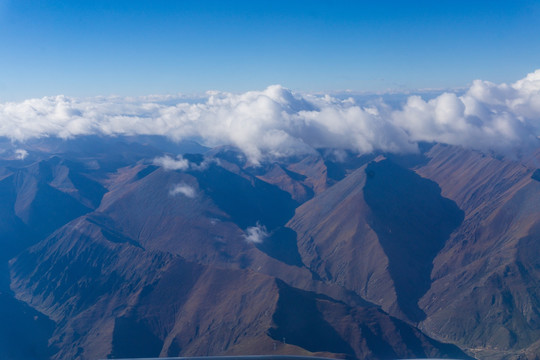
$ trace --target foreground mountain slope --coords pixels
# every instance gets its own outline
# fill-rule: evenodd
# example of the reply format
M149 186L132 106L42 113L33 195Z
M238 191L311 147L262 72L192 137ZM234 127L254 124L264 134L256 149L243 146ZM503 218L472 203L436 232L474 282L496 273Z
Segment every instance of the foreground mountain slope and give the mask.
M2 354L32 354L41 359L198 355L271 353L282 354L318 354L335 357L379 359L401 357L467 357L458 349L431 339L454 343L480 358L533 359L538 355L539 319L539 184L532 161L520 162L444 145L422 146L422 153L411 156L367 154L360 156L348 154L338 160L330 150L253 165L240 152L232 147L215 148L203 154L183 154L171 143L162 151L158 140L152 139L126 139L102 140L93 155L90 140L77 149L76 142L42 142L30 148L28 158L0 160L0 228L4 263L0 297L11 315L7 324L35 322L35 329L20 340L35 349L17 353L16 343L0 342Z
M50 317L58 325L52 337L52 346L57 349L53 359L75 358L86 359L105 357L204 355L259 353L318 354L374 359L394 354L400 357L421 356L463 356L459 349L441 344L424 336L420 331L374 308L351 307L325 296L293 288L281 280L246 269L227 269L193 263L171 254L144 249L133 241L119 242L111 240L100 226L84 217L69 223L50 237L19 256L11 262L12 288L18 298Z
M336 285L322 283L313 278L313 273L304 266L298 252L295 233L283 225L293 213L296 204L287 193L265 182L237 167L229 172L233 164L209 165L202 170L170 170L152 165L139 164L132 167L122 168L106 181L109 191L104 197L100 207L88 217L89 221L107 229L107 234L121 234L118 238L126 237L143 248L168 252L179 255L190 261L233 268L250 268L258 272L281 278L293 285L305 289L320 292L352 304L366 304L360 297ZM248 235L254 228L261 232L259 239L251 239ZM173 190L179 187L193 190L187 195ZM224 202L225 197L235 197L230 202Z
M424 315L417 305L418 299L429 289L432 261L452 231L460 224L463 214L454 203L440 196L440 191L435 183L421 178L412 171L405 169L386 159L381 158L357 170L325 192L298 208L294 218L287 224L299 234L299 248L305 262L326 281L339 283L378 304L392 313L413 320L423 319Z
M481 357L511 358L525 354L532 356L539 333L539 298L538 248L540 209L540 183L533 176L535 169L526 163L492 156L452 146L434 145L415 161L397 157L380 158L355 171L323 193L300 206L287 225L298 233L298 246L304 263L326 282L341 284L399 317L421 323L421 328L436 338L457 343Z
M55 350L48 346L48 340L54 330L54 322L25 303L15 299L9 285L8 260L30 246L43 239L60 227L79 216L89 212L99 204L99 200L105 190L100 184L85 174L77 164L52 156L29 163L21 160L7 161L1 171L3 175L0 181L0 303L2 323L0 330L0 357L7 359L40 359L49 357Z
M477 350L480 355L484 351L512 349L518 351L531 345L540 337L539 265L540 251L538 240L540 236L540 182L530 178L534 170L516 161L497 159L478 153L437 145L427 155L431 160L417 172L440 183L444 195L453 199L465 212L465 222L454 234L434 260L433 283L430 290L420 302L428 317L421 326L436 337L454 341Z

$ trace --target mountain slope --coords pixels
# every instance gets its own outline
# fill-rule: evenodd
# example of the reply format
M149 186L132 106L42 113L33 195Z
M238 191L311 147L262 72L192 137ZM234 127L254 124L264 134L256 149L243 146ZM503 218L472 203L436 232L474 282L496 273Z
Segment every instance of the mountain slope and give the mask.
M533 170L515 161L497 159L480 154L438 145L429 152L430 162L416 171L438 182L446 196L454 199L465 210L465 221L434 260L433 286L420 302L428 316L421 326L435 336L478 349L480 356L482 351L497 350L523 349L537 340L540 335L538 259L540 255L538 244L540 211L540 183L531 178Z
M432 261L451 233L461 222L463 215L453 202L440 196L440 190L435 183L421 178L413 172L399 166L388 160L380 159L360 168L324 193L299 207L294 218L289 222L289 226L299 234L299 247L306 263L326 281L337 282L398 315L402 314L407 318L414 321L422 319L424 315L417 305L418 299L429 289Z
M246 269L227 269L188 262L178 256L156 251L146 250L128 241L120 242L110 241L99 226L83 217L69 223L49 238L19 256L11 262L12 287L17 297L56 321L57 326L52 338L52 345L58 349L52 359L74 358L87 359L103 357L202 355L265 353L344 355L356 358L379 359L390 351L402 357L414 354L425 354L429 356L463 356L459 349L446 346L426 337L419 331L373 308L350 307L328 297L296 289L275 278ZM332 336L340 340L342 345L336 346L334 341L314 346L312 332L298 333L290 320L305 327L314 317L318 317L320 323L326 325L313 330L323 337ZM368 332L370 337L367 342L357 342ZM288 310L295 312L295 320L287 315ZM307 311L294 311L296 307Z
M44 359L198 355L266 353L271 354L317 354L333 357L377 359L405 357L467 357L457 348L438 341L453 342L481 359L533 359L538 355L540 330L540 247L540 185L533 160L512 160L451 146L428 144L416 155L345 154L341 159L330 149L253 165L236 149L229 147L215 148L203 154L176 154L183 149L151 139L99 139L80 142L49 140L29 145L27 159L11 159L8 151L0 163L0 243L3 259L0 298L5 305L6 323L20 341L1 341L0 353ZM17 325L32 326L34 330L22 336ZM20 342L30 344L28 348L18 349ZM157 160L169 159L173 167ZM187 148L207 151L192 144Z

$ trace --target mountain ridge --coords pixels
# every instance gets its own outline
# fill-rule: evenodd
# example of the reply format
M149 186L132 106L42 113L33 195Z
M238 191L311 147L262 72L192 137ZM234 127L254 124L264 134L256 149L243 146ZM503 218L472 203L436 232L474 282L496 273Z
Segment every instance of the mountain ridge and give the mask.
M209 149L187 144L187 153L170 153L183 147L166 144L160 149L158 139L117 139L109 143L105 139L98 149L51 141L28 149L28 160L2 160L0 189L3 193L0 212L5 215L0 231L17 234L1 243L9 264L7 295L41 313L55 323L53 334L43 333L38 340L49 342L49 348L39 350L41 359L147 356L238 355L256 352L373 359L393 357L468 357L504 359L535 359L540 326L538 254L540 184L532 176L535 170L527 163L446 145L428 144L415 156L383 154L348 155L338 162L329 151L282 159L254 166L233 147ZM155 160L165 156L183 163L173 170ZM39 230L31 242L23 243L25 226ZM39 226L28 210L49 215ZM51 209L73 204L64 217ZM106 153L118 147L112 158Z

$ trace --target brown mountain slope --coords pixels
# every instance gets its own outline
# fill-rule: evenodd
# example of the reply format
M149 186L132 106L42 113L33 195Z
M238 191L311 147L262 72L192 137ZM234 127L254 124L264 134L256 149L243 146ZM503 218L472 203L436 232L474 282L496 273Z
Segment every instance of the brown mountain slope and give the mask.
M11 262L11 279L2 279L0 285L10 282L17 298L57 322L50 349L43 348L52 324L42 316L35 343L42 355L53 350L56 359L105 357L267 353L316 354L374 359L394 357L465 356L455 349L429 339L410 323L418 323L423 332L437 339L458 344L482 359L533 359L539 355L540 321L540 177L530 165L450 146L436 145L413 157L351 157L344 163L332 161L324 153L253 167L233 149L217 150L211 155L185 155L192 165L189 169L172 171L151 164L154 151L144 160L123 146L121 159L108 163L106 154L100 155L98 167L86 152L82 161L67 160L60 155L0 170L0 231L3 242L17 245L4 255L10 257L51 233L50 237L24 252ZM41 235L26 237L29 227ZM388 316L372 304L409 323ZM260 237L247 236L255 227Z
M12 288L18 298L50 317L57 325L51 341L57 351L53 359L91 359L107 357L202 355L265 353L305 354L372 359L386 358L390 354L398 357L427 356L447 357L464 356L457 348L441 344L424 336L421 332L375 308L350 307L329 297L294 288L277 279L250 270L228 269L192 263L171 254L143 249L134 240L112 241L97 223L81 218L73 221L11 262Z
M388 310L392 309L396 301L396 297L391 277L387 271L388 260L382 248L378 242L376 234L370 227L366 220L369 209L363 200L363 188L366 178L364 167L353 173L343 180L310 201L297 208L295 215L286 225L298 233L298 247L304 263L324 281L336 283L352 290L369 300L376 302Z
M270 185L257 179L252 182L246 180L254 177L246 173L239 175L223 169L213 170L215 174L226 174L227 186L220 184L218 189L198 172L169 171L151 166L138 166L122 168L107 181L109 192L104 196L101 206L88 217L88 221L100 226L108 237L120 243L124 237L146 249L164 251L179 255L188 260L203 264L210 264L233 268L250 268L255 271L280 278L297 287L308 290L321 292L353 305L366 304L359 296L335 284L325 284L313 278L312 272L304 266L298 252L295 233L289 229L274 225L283 220L273 212L286 213L291 208L287 203L278 207L264 204L271 197L291 201L289 196L274 186L271 193L267 189ZM239 226L265 224L268 235L259 243L246 241L246 229ZM179 184L194 188L194 197L170 193ZM235 201L220 208L222 200L218 192L225 192L230 197L236 197ZM213 181L218 182L224 178L219 176ZM248 209L243 205L250 202Z
M444 195L455 200L465 211L465 222L453 235L444 248L434 260L433 285L420 303L428 317L421 325L425 330L437 337L453 341L475 349L480 357L484 353L493 358L499 349L499 357L510 356L535 342L540 336L539 266L540 250L539 244L540 232L540 183L531 179L532 170L517 162L497 159L474 152L451 147L437 145L427 154L430 159L428 164L418 169L417 172L438 182Z
M427 160L414 170L420 177L388 160L378 160L350 174L346 178L298 208L295 215L287 225L298 233L298 247L304 263L326 282L339 284L361 295L395 315L421 323L424 330L435 337L460 344L481 356L516 357L520 353L531 353L539 336L539 276L540 182L530 177L534 170L517 161L506 160L456 147L436 145L425 154Z
M325 281L339 284L382 306L393 314L413 320L423 319L424 315L417 305L418 299L429 289L432 261L454 228L460 224L463 215L453 202L442 197L437 185L388 160L378 159L359 169L323 193L298 208L294 217L288 224L298 235L299 249L305 263Z

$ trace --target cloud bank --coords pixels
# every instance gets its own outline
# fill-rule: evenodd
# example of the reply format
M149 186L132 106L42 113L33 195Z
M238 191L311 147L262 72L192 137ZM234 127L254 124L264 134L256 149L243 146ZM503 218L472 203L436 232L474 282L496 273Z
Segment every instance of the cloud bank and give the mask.
M354 99L339 99L326 95L310 95L294 93L278 85L271 86L262 91L253 91L240 94L210 92L202 99L188 101L181 97L163 99L158 96L138 98L108 97L80 99L61 96L32 99L17 103L0 103L0 135L18 141L39 137L53 136L68 138L90 134L113 135L165 135L175 140L196 139L209 147L228 144L238 146L254 164L268 157L279 157L311 152L318 148L346 149L362 153L378 150L390 152L415 152L419 141L439 142L482 150L506 152L538 145L540 130L540 69L512 84L499 84L478 80L461 96L451 93L446 93L427 101L418 96L410 96L405 104L396 109L381 101L368 106L357 103ZM162 166L183 168L183 159L162 158Z

